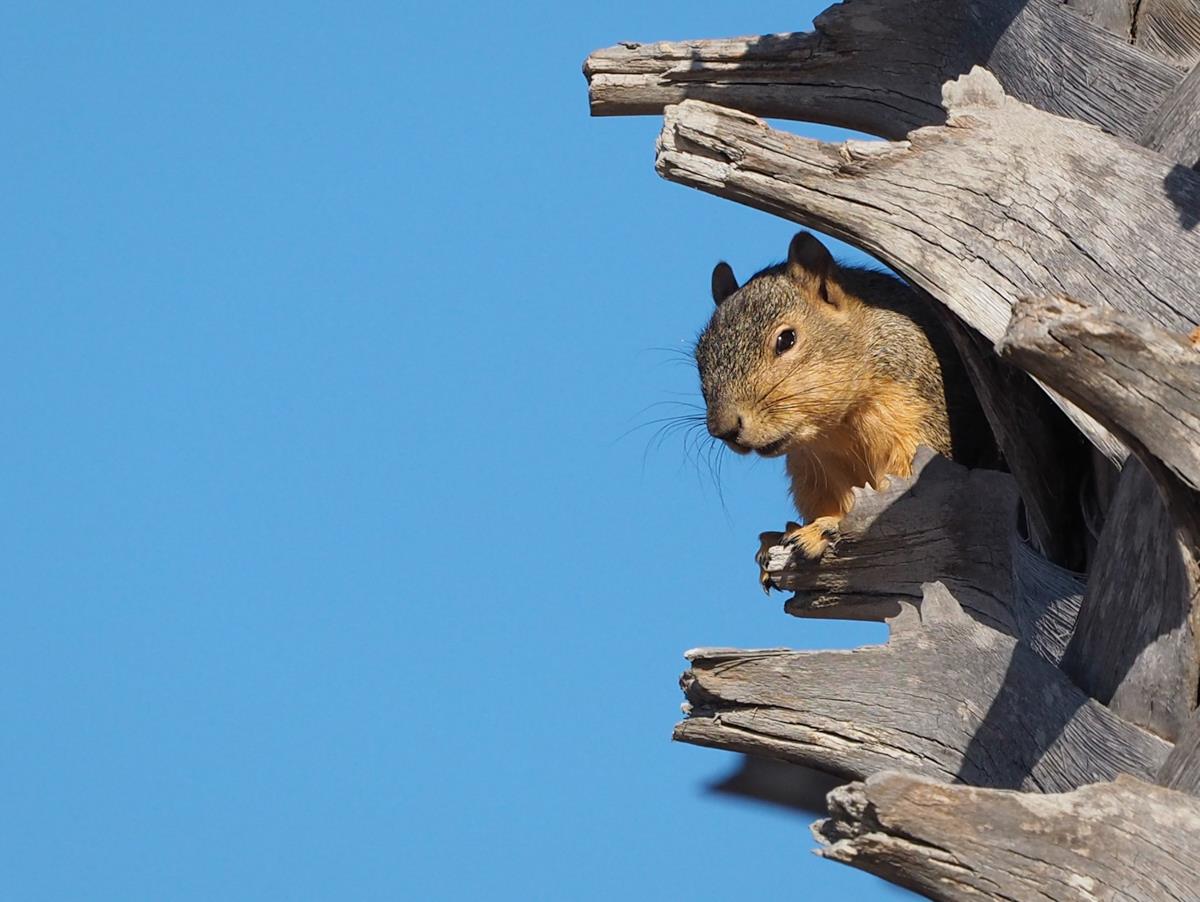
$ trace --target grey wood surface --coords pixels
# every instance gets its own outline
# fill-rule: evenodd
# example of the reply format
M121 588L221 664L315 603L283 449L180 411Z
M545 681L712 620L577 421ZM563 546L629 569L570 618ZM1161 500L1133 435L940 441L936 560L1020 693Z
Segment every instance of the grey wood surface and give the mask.
M1175 166L1152 152L1075 121L1054 117L1005 96L992 75L979 69L946 87L950 124L917 130L905 142L821 142L780 132L744 113L690 100L667 109L658 147L657 170L668 179L771 212L847 240L869 252L938 299L992 342L1002 337L1016 299L1030 295L1075 294L1133 314L1167 329L1188 330L1200 322L1200 299L1195 291L1200 267L1200 174Z
M944 902L991 900L998 902L1187 902L1200 898L1195 865L1200 856L1200 800L1126 776L1066 793L1041 796L945 784L892 771L832 791L829 818L813 826L824 856L858 867Z
M1035 549L1022 536L1014 535L1011 544L1012 573L1011 610L1017 626L1017 635L1035 652L1053 664L1059 665L1073 635L1087 581L1085 575L1059 566L1048 560Z
M1065 0L1066 4L1075 12L1124 41L1131 41L1134 8L1138 0Z
M1046 792L1065 790L1127 772L1154 780L1170 750L1170 744L1124 721L1080 691L1061 672L1022 643L969 617L941 583L928 586L918 611L907 604L892 622L889 643L846 652L750 651L704 648L690 652L691 667L682 678L689 716L675 727L676 740L775 758L815 768L837 776L859 779L882 770L899 768L945 780Z
M1023 499L1023 512L1032 544L1051 561L1074 570L1086 570L1087 560L1086 532L1079 501L1084 481L1092 468L1090 449L1068 417L1024 371L998 358L992 344L937 304L943 320L957 348L969 378Z
M1184 166L1195 168L1200 157L1200 65L1196 65L1180 83L1162 99L1160 103L1148 116L1139 135L1139 143L1168 157Z
M1195 711L1182 730L1158 775L1157 782L1164 786L1196 796L1200 796L1200 711Z
M918 450L910 478L892 477L880 492L868 487L855 490L856 501L822 560L814 562L796 554L790 546L769 547L765 566L777 588L797 593L785 603L785 611L796 616L880 621L898 614L902 603L920 604L927 582L941 581L970 616L1002 632L1021 639L1046 659L1057 664L1070 640L1083 592L1083 576L1055 565L1021 539L1016 530L1017 494L1011 475L997 471L965 468L923 447Z
M1181 540L1152 476L1138 458L1132 456L1125 466L1107 519L1073 635L1062 661L1062 668L1080 688L1128 721L1144 727L1173 742L1191 718L1196 705L1200 667L1191 613L1198 594L1196 561L1187 543Z
M1156 327L1139 316L1079 303L1062 296L1042 299L1025 299L1015 306L1010 327L998 346L1000 354L1080 405L1121 438L1160 460L1182 483L1194 490L1200 489L1200 351L1182 334Z
M1010 610L1011 574L1009 544L1016 513L1017 493L1010 475L992 470L969 470L922 447L915 458L912 478L891 477L882 492L869 487L856 489L854 506L842 522L838 537L819 563L793 557L792 547L772 547L766 568L778 588L798 593L785 607L796 616L881 620L899 613L900 598L920 602L924 583L941 579L973 616L1003 631L1016 634L1016 622Z
M1148 114L1179 81L1183 73L1169 63L1124 41L1054 0L857 0L832 6L815 19L813 31L715 40L644 43L628 42L591 53L584 65L594 115L657 114L666 106L689 98L708 101L759 115L826 123L898 139L913 128L942 122L941 86L978 65L993 69L1010 94L1049 111L1099 125L1119 135L1136 136Z
M1137 20L1135 24L1135 45L1158 56L1187 67L1193 66L1200 61L1200 0L1139 0L1137 8Z

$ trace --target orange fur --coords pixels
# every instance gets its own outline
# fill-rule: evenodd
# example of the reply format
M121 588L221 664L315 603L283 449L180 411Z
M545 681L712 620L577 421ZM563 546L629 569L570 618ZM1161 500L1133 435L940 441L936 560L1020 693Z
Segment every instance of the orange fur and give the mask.
M932 443L924 428L928 418L929 403L907 386L883 382L862 390L863 400L841 424L807 443L788 449L787 466L793 499L799 514L810 522L823 517L841 518L851 509L854 488L869 485L879 489L886 475L909 476L917 446Z

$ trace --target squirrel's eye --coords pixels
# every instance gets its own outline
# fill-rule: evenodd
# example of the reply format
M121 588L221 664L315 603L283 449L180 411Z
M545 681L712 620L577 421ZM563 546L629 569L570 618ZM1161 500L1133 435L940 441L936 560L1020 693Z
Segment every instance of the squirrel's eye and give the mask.
M789 328L780 332L776 339L775 352L779 356L794 346L796 339L796 334L794 330Z

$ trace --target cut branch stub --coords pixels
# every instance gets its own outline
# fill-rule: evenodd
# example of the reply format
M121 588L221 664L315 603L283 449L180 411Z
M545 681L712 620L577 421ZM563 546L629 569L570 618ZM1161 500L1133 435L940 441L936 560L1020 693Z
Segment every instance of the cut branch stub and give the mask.
M1167 743L1123 721L1075 688L1060 671L1014 639L969 618L941 583L929 586L919 612L907 605L893 622L889 644L838 652L698 650L688 654L693 666L682 678L690 715L676 727L674 738L696 744L766 756L809 766L838 776L859 779L883 770L899 767L936 778L980 785L1059 791L1127 772L1153 780L1171 748Z
M1045 299L1026 299L1016 305L1008 332L997 347L1002 356L1031 373L1086 410L1127 443L1156 458L1192 490L1200 490L1200 351L1183 335L1157 328L1135 316L1084 305L1062 296Z
M832 6L815 19L813 32L682 42L626 43L594 52L583 65L594 115L656 114L669 105L687 99L704 100L763 116L821 122L895 139L915 127L943 122L940 85L977 65L992 68L1009 93L1040 108L1101 126L1117 134L1136 137L1148 115L1179 82L1182 74L1165 62L1104 31L1115 20L1090 8L1077 13L1051 0L923 0L917 3L898 3L893 0L857 0Z
M1006 97L991 74L979 69L945 87L950 123L911 132L908 141L825 143L776 131L752 116L691 100L668 109L658 147L657 169L666 178L767 211L832 234L865 249L938 299L991 341L1001 338L1018 297L1064 293L1103 297L1109 305L1170 329L1185 331L1200 322L1200 302L1194 290L1200 276L1200 176L1146 150L1075 121L1055 117Z
M813 826L823 856L857 867L940 900L1071 900L1194 900L1200 872L1200 800L1126 777L1060 794L1042 796L950 785L890 771L830 793L830 817Z
M1015 632L1015 621L1010 610L1011 575L1009 545L1018 500L1011 476L996 471L967 469L921 447L915 459L911 478L890 477L883 492L868 488L855 489L855 504L840 525L838 540L818 563L794 558L790 547L772 548L767 568L777 588L798 593L787 605L787 612L799 616L881 620L899 613L899 599L921 600L925 583L941 579L965 608L987 623L1009 633Z

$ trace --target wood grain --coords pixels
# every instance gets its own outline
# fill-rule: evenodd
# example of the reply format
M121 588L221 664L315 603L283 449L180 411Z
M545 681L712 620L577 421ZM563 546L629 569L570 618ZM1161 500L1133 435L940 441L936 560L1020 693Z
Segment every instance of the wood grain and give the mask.
M1014 307L1012 321L997 348L1002 357L1026 370L1084 408L1127 443L1144 450L1145 455L1158 460L1187 487L1200 491L1200 351L1181 333L1156 327L1140 316L1081 303L1064 296L1024 299Z
M853 129L896 139L915 128L944 121L941 86L979 65L993 70L1010 95L1046 110L1103 127L1116 134L1135 137L1150 111L1178 84L1183 74L1168 62L1106 31L1111 15L1090 9L1081 13L1052 0L855 0L832 6L814 20L814 31L712 40L645 43L627 42L592 53L584 63L593 115L658 114L667 106L689 99L707 101L761 116L819 122ZM1099 14L1097 23L1085 20Z
M1147 117L1138 138L1141 144L1164 155L1186 167L1195 168L1200 157L1200 65L1196 65L1182 81L1160 101L1158 105Z
M907 604L892 622L889 644L842 652L752 651L701 649L688 653L692 664L682 679L689 714L674 730L677 740L780 759L858 780L882 770L899 768L943 780L1045 792L1060 791L1128 772L1152 781L1171 750L1168 743L1124 721L1080 691L1057 668L1014 639L969 617L941 583L928 586L918 611Z
M1073 294L1086 296L1170 330L1187 331L1200 322L1200 299L1194 289L1200 270L1200 174L1180 169L1156 154L1081 123L1049 115L1005 96L994 78L981 69L946 86L949 125L919 129L902 142L821 142L779 132L753 116L690 100L667 110L658 146L657 169L665 178L761 209L850 241L919 285L992 342L1002 337L1017 299L1032 295Z
M1153 902L1197 899L1195 862L1200 858L1200 800L1126 776L1069 792L1042 796L945 784L892 771L834 790L830 795L830 817L813 827L825 857L855 866L943 902L1032 900Z

